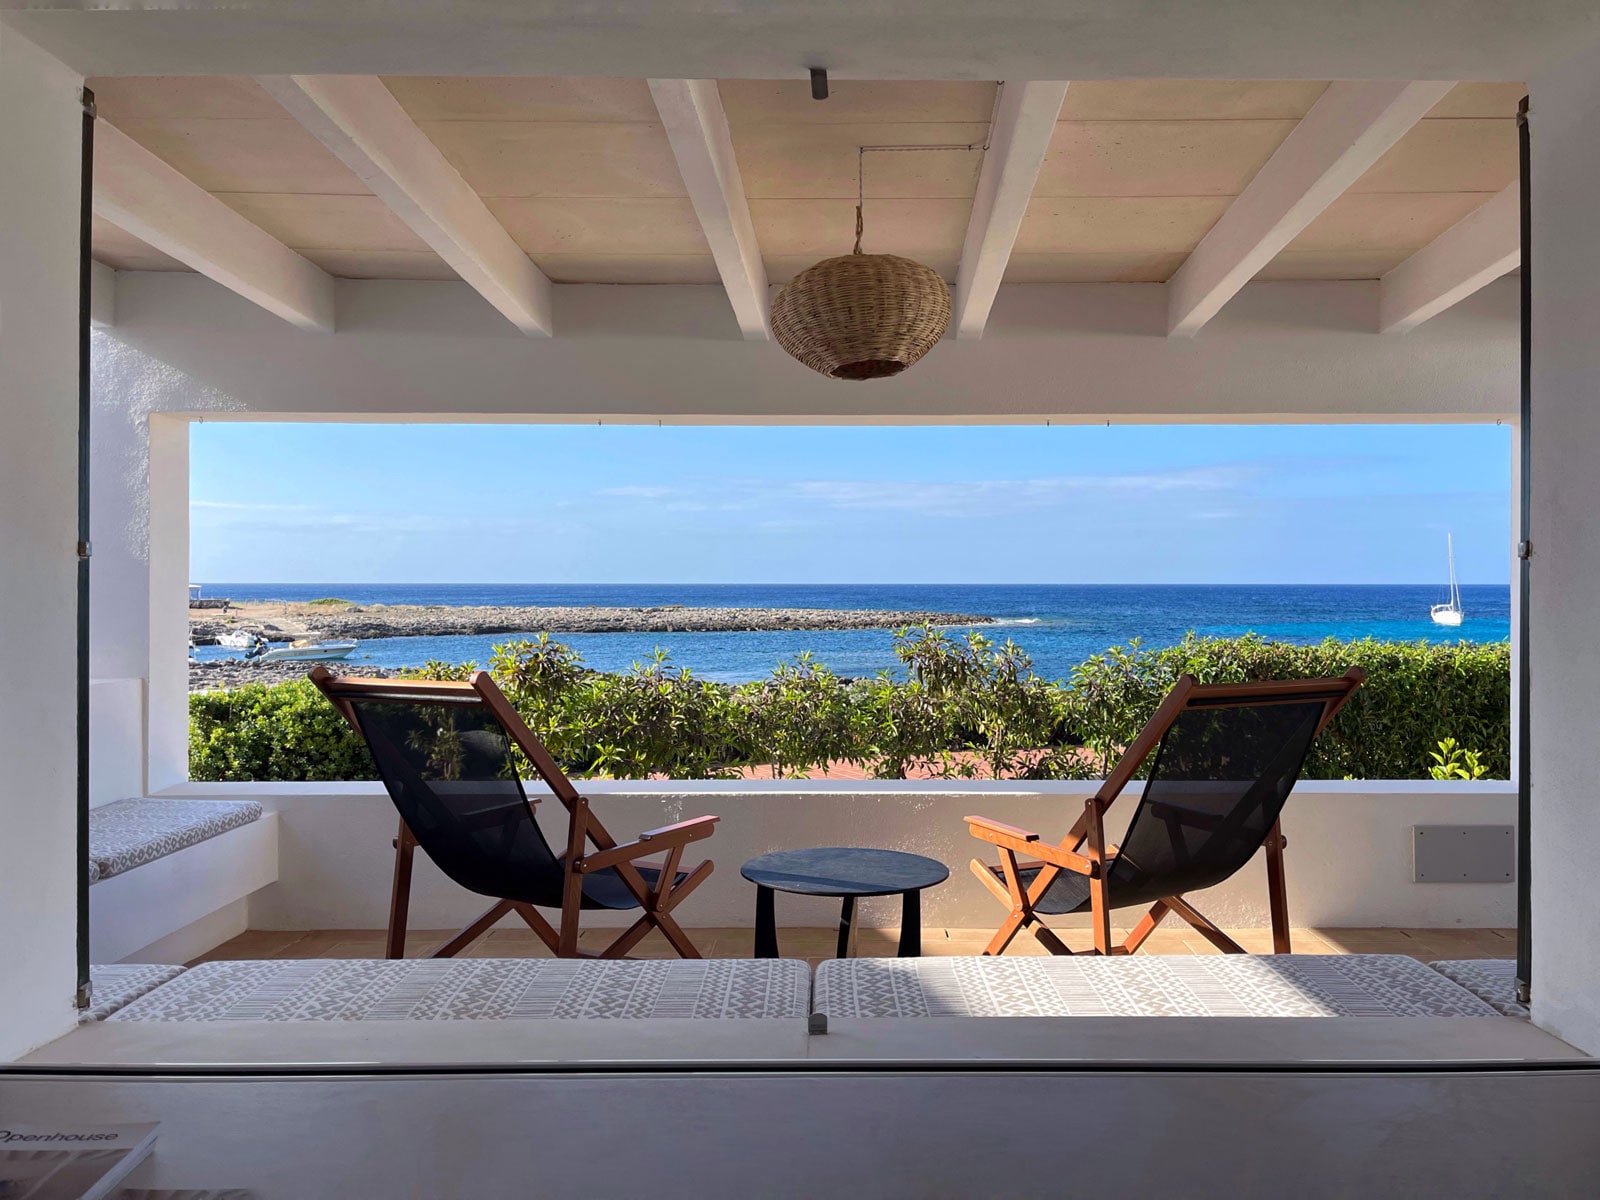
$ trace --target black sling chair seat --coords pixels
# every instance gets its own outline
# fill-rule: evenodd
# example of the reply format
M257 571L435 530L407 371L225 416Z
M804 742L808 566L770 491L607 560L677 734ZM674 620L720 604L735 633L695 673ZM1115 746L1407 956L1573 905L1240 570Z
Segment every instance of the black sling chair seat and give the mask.
M711 836L719 817L705 816L641 834L632 842L619 845L484 671L463 682L338 677L319 665L309 678L363 737L400 818L386 956L404 957L412 861L417 846L457 885L496 900L490 909L430 953L445 958L465 949L500 919L515 912L558 957L622 957L652 929L659 929L681 957L702 957L671 913L714 869L711 860L680 870L684 846ZM578 951L579 911L643 909L641 916L597 955ZM522 777L529 768L567 809L567 845L560 854L551 848L534 816L538 797L528 795ZM559 909L559 928L552 926L537 909Z
M1241 954L1244 949L1184 899L1185 894L1224 882L1264 848L1275 953L1289 953L1290 941L1279 818L1313 742L1366 677L1359 667L1336 678L1202 685L1184 674L1130 745L1059 847L1040 841L1037 834L977 816L966 817L972 835L999 848L999 865L972 860L972 871L1010 911L984 953L999 954L1025 928L1054 953L1072 953L1040 916L1091 912L1095 954L1133 954L1169 913L1176 913L1222 951ZM1120 847L1105 844L1103 814L1149 759L1150 765L1142 796ZM1147 905L1149 909L1121 946L1110 943L1110 911Z

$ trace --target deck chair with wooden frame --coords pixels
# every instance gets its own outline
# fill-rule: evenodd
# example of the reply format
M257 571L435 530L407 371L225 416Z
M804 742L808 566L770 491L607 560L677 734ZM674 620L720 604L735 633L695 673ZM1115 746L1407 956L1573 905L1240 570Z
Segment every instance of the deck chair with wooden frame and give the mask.
M467 947L507 914L517 914L557 957L621 958L653 929L659 929L682 958L702 957L671 914L712 872L711 860L680 871L684 846L711 836L719 817L704 816L644 833L619 845L485 672L477 672L468 683L338 677L319 665L309 678L366 741L383 782L400 815L385 957L404 957L413 856L418 845L456 884L496 901L482 915L428 953L432 957L450 957ZM534 817L538 796L529 796L521 780L523 759L567 810L567 845L561 854L552 850ZM642 914L598 954L578 950L580 910L638 910ZM559 927L552 926L538 908L560 909ZM655 865L639 861L662 855Z
M1360 668L1337 678L1203 685L1184 674L1130 745L1059 846L1040 841L1037 834L977 816L965 817L972 835L999 848L998 866L973 859L972 871L1010 911L984 953L1000 954L1024 928L1055 954L1072 953L1041 917L1090 911L1096 955L1134 954L1169 913L1176 914L1225 954L1246 952L1184 898L1186 893L1221 884L1264 848L1274 952L1291 952L1280 815L1313 742L1366 677ZM1105 843L1104 815L1148 760L1150 765L1142 796L1120 847ZM1121 945L1112 945L1110 915L1114 909L1150 906Z

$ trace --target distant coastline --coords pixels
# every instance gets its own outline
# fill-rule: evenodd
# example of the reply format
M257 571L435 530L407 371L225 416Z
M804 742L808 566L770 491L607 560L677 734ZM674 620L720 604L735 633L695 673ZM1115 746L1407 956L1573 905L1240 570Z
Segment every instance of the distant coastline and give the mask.
M421 666L427 661L488 663L497 645L544 630L568 645L595 671L625 672L662 651L699 678L734 683L769 677L775 666L805 652L840 676L859 678L898 670L891 629L926 618L1020 645L1041 678L1063 680L1088 658L1137 638L1146 647L1174 645L1189 633L1230 638L1250 631L1271 640L1299 643L1370 638L1384 642L1503 642L1510 633L1510 588L1506 585L1462 585L1466 622L1454 630L1432 624L1428 607L1446 598L1446 585L1249 585L613 584L368 584L352 582L281 584L205 582L205 597L230 597L234 607L227 615L209 611L195 624L206 687L234 674L217 664L242 652L205 643L225 618L254 613L264 632L280 640L301 632L356 637L361 642L344 669L388 671ZM745 618L751 610L801 615L756 626ZM722 612L716 619L692 625L685 612ZM310 605L322 597L354 602L359 614L345 604ZM575 618L558 626L548 618L559 610ZM239 679L263 676L235 663ZM610 610L626 610L625 620L607 621Z
M222 632L247 630L277 641L314 636L367 640L407 637L437 637L544 632L555 634L586 633L658 634L893 629L916 625L971 626L994 623L993 616L922 610L892 610L659 606L525 606L356 604L331 597L315 601L255 600L235 603L225 610L211 607L190 609L190 634L194 645L214 645Z

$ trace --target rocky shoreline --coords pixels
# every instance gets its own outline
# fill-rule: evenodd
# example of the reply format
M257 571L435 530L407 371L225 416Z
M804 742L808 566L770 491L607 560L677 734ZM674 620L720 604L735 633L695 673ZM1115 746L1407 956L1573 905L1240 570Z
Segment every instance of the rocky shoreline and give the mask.
M232 630L259 632L272 641L313 636L367 640L400 637L531 633L620 633L763 632L866 629L889 629L926 624L945 626L983 625L994 621L990 616L922 611L656 607L463 607L295 603L266 601L235 605L226 611L195 610L190 613L190 632L195 645L214 645L219 634Z
M308 662L284 662L268 663L250 662L236 659L189 664L189 693L231 689L253 683L272 685L306 678L316 664ZM341 675L387 678L399 676L400 670L352 662L339 661L326 664L332 670Z

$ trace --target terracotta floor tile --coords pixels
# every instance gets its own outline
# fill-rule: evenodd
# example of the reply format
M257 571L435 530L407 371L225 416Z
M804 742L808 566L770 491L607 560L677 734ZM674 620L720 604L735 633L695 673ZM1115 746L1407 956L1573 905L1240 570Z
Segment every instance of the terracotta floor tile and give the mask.
M1515 958L1516 948L1514 939L1505 939L1492 930L1442 928L1438 929L1419 929L1408 932L1429 951L1432 959Z
M659 959L679 957L678 952L660 931L653 930L628 951L628 957L640 959ZM578 943L580 949L597 953L602 951L624 932L623 927L609 928L594 928L580 932ZM712 930L686 930L691 941L704 957L716 957L716 939Z

